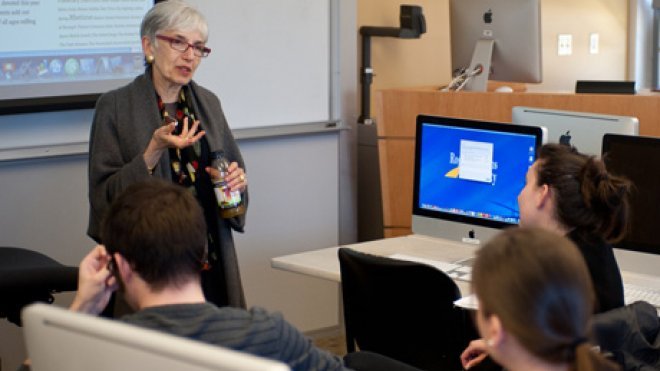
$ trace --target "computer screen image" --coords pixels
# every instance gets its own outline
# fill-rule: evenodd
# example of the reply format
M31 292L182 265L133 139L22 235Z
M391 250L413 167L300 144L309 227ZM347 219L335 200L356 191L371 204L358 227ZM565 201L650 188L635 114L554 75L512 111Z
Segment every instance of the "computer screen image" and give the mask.
M417 119L413 205L413 232L459 241L477 243L488 239L501 228L519 224L518 194L524 186L526 172L536 159L536 151L543 141L543 128L470 120L420 115Z
M630 135L639 135L639 121L636 117L611 115L596 113L549 109L531 107L515 106L512 110L512 123L520 125L542 126L547 128L548 142L553 143L561 143L574 146L579 152L591 155L600 156L602 151L603 137L608 133Z
M285 371L290 369L287 365L276 361L257 357L252 355L175 336L111 320L74 312L51 305L33 304L23 310L22 315L27 353L31 361L31 370L36 371L65 370L70 371L162 370L211 371Z
M452 66L453 74L462 69L472 71L478 66L482 66L485 72L470 79L465 86L465 90L485 91L488 79L502 81L537 83L542 81L542 57L540 0L450 0L451 42Z
M98 94L125 85L144 71L144 59L139 32L141 19L154 4L154 0L112 0L80 2L90 6L80 6L78 1L51 1L2 1L3 20L0 24L0 31L5 36L0 46L0 114L28 113L54 109L92 108Z
M609 172L628 178L634 185L631 196L631 210L629 231L623 241L616 243L615 248L646 253L660 255L660 241L658 228L660 221L660 138L606 134L603 140L603 160Z

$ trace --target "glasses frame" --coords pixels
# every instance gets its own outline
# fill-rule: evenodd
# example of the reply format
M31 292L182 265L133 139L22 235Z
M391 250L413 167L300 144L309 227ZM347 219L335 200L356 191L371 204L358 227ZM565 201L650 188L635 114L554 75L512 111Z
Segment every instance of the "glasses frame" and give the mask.
M194 56L205 58L211 53L211 49L207 47L193 44L181 39L173 37L158 34L154 36L158 39L168 42L171 48L184 54L188 49L192 48Z

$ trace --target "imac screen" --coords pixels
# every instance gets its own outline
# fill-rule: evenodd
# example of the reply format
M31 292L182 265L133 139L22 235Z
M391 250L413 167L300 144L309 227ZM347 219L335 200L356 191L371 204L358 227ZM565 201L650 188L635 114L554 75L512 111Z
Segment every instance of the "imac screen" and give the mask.
M499 228L509 225L516 225L519 221L519 212L517 197L524 185L526 172L536 159L536 152L543 139L542 128L439 117L419 116L417 123L416 159L413 214Z
M633 184L630 202L631 207L629 231L623 241L617 243L615 247L622 249L656 254L660 254L660 241L658 237L658 220L660 220L660 192L660 138L643 137L611 134L605 134L603 141L603 160L609 172L629 179Z

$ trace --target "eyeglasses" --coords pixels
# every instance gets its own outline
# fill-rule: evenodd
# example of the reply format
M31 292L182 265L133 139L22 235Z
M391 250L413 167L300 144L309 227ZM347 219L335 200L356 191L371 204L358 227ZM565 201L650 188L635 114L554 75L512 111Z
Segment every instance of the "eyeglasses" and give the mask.
M107 265L106 267L108 271L112 274L114 274L116 270L116 266L115 263L114 258L111 257L108 261Z
M169 42L170 46L174 49L183 53L187 51L191 47L195 56L202 57L206 57L211 53L211 49L201 45L192 44L180 39L162 35L156 35L156 38L165 41Z

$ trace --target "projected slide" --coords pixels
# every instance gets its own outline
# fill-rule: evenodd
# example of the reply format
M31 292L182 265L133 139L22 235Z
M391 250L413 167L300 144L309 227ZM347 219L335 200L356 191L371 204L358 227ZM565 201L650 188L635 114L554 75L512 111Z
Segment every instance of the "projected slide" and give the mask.
M2 39L0 46L0 95L3 99L24 98L35 96L65 95L98 93L123 83L144 71L139 32L141 20L148 9L153 6L154 0L0 0L0 32ZM108 85L106 80L120 80L120 83Z
M528 135L443 126L425 125L420 160L419 208L446 212L515 224L519 222L519 211L516 197L524 185L525 173L535 158L535 136Z

